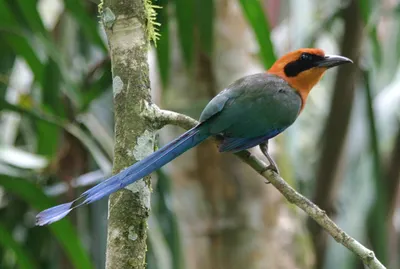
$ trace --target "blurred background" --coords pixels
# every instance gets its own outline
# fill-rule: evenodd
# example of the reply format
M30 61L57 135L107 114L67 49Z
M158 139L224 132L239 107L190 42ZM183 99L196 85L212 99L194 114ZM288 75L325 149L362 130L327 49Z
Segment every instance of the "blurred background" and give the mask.
M272 142L271 149L283 176L290 184L329 213L341 228L371 249L388 268L400 268L400 198L399 194L400 152L400 2L396 0L357 0L335 1L307 0L159 0L152 2L157 5L160 39L149 51L153 100L163 108L181 112L197 118L205 104L222 89L241 76L264 71L283 53L302 47L320 47L330 54L339 54L354 59L354 65L346 65L328 72L312 92L307 105L296 123ZM48 227L34 227L34 218L38 211L78 196L83 191L110 175L113 151L113 111L110 64L105 35L99 20L97 0L1 0L0 6L0 268L104 268L106 233L107 199L75 211L62 221ZM217 153L213 144L206 142L165 167L153 177L152 212L149 221L147 269L266 268L360 268L364 267L355 256L324 233L301 211L289 203L270 185L265 185L263 179L231 155ZM183 131L178 127L168 127L159 132L159 140L162 145Z

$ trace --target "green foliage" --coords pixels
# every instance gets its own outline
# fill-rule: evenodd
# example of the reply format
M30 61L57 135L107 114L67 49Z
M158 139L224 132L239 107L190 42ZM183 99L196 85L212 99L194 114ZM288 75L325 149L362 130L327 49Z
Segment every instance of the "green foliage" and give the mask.
M52 199L47 197L39 186L33 183L32 178L39 182L54 182L54 174L59 164L60 144L66 142L63 133L68 132L77 138L93 155L99 166L108 172L111 167L109 159L83 127L76 123L79 113L89 109L90 103L110 88L111 79L109 60L99 61L99 56L107 58L105 46L100 36L96 13L90 14L87 3L80 1L65 1L65 8L55 20L58 26L54 28L46 28L38 9L38 1L33 0L27 1L0 1L0 37L3 41L1 47L1 84L0 113L13 111L22 118L9 128L14 129L6 139L15 143L14 147L21 150L31 151L51 159L50 166L41 171L28 171L10 166L0 161L0 185L6 192L10 199L6 206L0 209L1 216L14 216L9 218L2 218L0 232L9 236L1 236L0 249L0 268L14 268L16 262L20 268L45 268L45 264L56 263L60 256L42 255L51 244L51 237L56 239L74 268L94 268L81 242L81 238L69 220L62 221L47 228L32 227L33 219L27 226L23 221L25 214L33 215L32 209L42 210L57 204ZM22 89L10 84L9 77L13 72L21 72L21 70L11 70L17 57L25 61L29 70L25 71L18 78L25 83ZM88 41L79 47L75 43L66 44L61 41L65 32L80 34L79 25ZM25 248L12 237L14 227L23 227L26 243L30 248ZM33 72L33 82L26 77L25 72ZM5 253L14 253L15 259L7 259ZM93 59L93 53L88 54L85 52L97 49L97 56ZM8 100L4 99L7 94L18 96ZM88 67L95 65L97 60L101 64L92 70ZM13 122L5 117L5 122L0 121L0 125ZM77 68L74 62L78 61L84 65ZM76 50L68 59L67 53ZM22 176L14 179L10 174ZM0 197L0 203L4 203L4 196ZM50 229L52 236L44 231ZM0 148L3 142L0 138Z
M179 41L184 58L186 64L189 66L192 64L194 53L194 47L195 41L194 37L195 25L195 4L194 0L174 0L176 16L177 24L179 35Z
M196 13L197 23L199 31L199 38L201 46L204 52L211 58L213 57L214 35L214 21L215 13L214 0L197 0L195 4L197 12Z
M32 256L22 245L15 241L13 237L12 236L12 232L7 229L7 228L0 224L0 245L2 245L4 249L9 249L14 253L15 257L17 263L19 268L26 269L31 269L38 268L38 267Z
M81 26L85 36L89 38L90 42L98 47L104 51L106 51L106 47L105 47L104 43L100 37L98 30L98 24L94 21L93 16L90 16L84 6L85 2L78 0L65 0L64 3L66 8L70 15L74 17L79 25Z
M56 17L52 26L46 25L36 0L0 0L0 126L0 147L6 146L47 158L50 164L43 169L35 170L13 166L0 160L0 185L6 192L5 196L0 195L0 268L53 268L62 259L66 259L76 268L94 268L87 251L83 246L90 245L104 230L105 223L99 224L90 207L82 214L74 215L47 228L32 227L34 213L56 203L44 193L62 194L60 201L74 197L81 191L63 171L78 171L76 176L99 169L106 174L111 170L112 147L103 143L105 137L112 141L112 125L111 63L101 33L96 4L88 1L76 0L63 0L64 8ZM338 194L335 200L338 205L336 219L345 230L365 243L371 243L378 256L390 259L385 239L398 238L398 234L387 230L385 224L394 218L389 209L397 205L387 205L386 163L398 128L392 128L397 122L398 108L391 100L397 100L389 85L399 85L398 74L400 54L400 4L388 11L380 1L359 1L366 39L360 51L362 60L360 66L367 71L367 77L358 77L357 92L347 144L343 150L344 167L335 167L343 180L338 182ZM315 0L307 9L302 9L297 1L279 1L278 25L271 29L267 12L270 5L260 0L237 0L237 4L250 27L258 47L257 56L266 69L276 60L276 53L293 49L292 45L338 47L342 36L342 11L345 6ZM199 52L215 64L215 49L220 37L216 36L217 0L145 0L148 11L148 36L157 44L156 48L159 72L164 90L170 87L177 38L178 50L191 76ZM329 113L330 91L333 75L327 74L319 89L311 94L306 108L298 121L279 142L279 156L294 177L288 179L305 193L312 196L316 166L318 162L320 126L324 126L325 116ZM185 249L181 245L181 232L169 198L174 195L168 173L160 172L158 184L154 187L153 214L160 231L149 244L148 268L160 268L158 247L162 247L169 256L172 268L184 268ZM353 268L357 267L354 257L339 245L329 240L325 268ZM72 161L63 162L63 157L74 161L73 149L89 156L80 170ZM82 147L72 148L67 142L68 135L74 137ZM27 237L21 239L14 236L14 231L22 228ZM51 247L52 253L59 253L58 244L66 255L44 255ZM14 70L22 61L28 66L23 70ZM63 191L51 192L59 186L65 186ZM104 253L91 252L93 259ZM198 100L193 100L189 107L197 106ZM6 116L10 111L17 120ZM96 211L106 212L104 207ZM31 72L32 78L24 74ZM17 83L10 78L17 77Z
M64 249L75 268L93 268L88 256L84 250L79 238L70 221L66 219L64 219L49 227L49 228ZM27 180L20 178L15 178L3 175L0 175L0 185L8 192L15 194L25 201L31 206L38 210L42 210L57 205L54 201L45 195L42 190ZM41 229L43 228L37 227L35 229Z
M258 42L260 50L260 57L265 67L269 69L276 60L276 57L274 51L273 45L270 36L270 29L268 21L267 16L263 11L262 5L259 0L240 0L239 3L241 4L244 14L248 20L254 32Z

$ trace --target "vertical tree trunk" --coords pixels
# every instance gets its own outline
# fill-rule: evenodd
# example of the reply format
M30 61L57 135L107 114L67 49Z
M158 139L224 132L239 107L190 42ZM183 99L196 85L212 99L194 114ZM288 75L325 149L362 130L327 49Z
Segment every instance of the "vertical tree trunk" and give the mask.
M116 173L151 153L154 148L154 131L141 115L142 110L146 109L144 103L151 101L147 59L148 45L146 33L146 13L143 0L120 1L116 0L104 0L102 19L107 35L112 64L112 68L115 114L115 151L113 172ZM111 195L109 199L108 231L106 265L106 269L145 268L145 262L147 230L147 221L150 205L150 194L149 176Z

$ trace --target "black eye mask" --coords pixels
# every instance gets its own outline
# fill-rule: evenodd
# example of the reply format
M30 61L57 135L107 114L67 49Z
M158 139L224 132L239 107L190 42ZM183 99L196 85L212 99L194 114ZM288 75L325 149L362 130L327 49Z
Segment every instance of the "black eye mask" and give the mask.
M310 69L314 67L318 66L318 63L324 60L324 57L319 55L308 53L302 53L300 57L298 59L287 64L284 68L285 75L289 77L294 77L298 75L298 74L302 72Z

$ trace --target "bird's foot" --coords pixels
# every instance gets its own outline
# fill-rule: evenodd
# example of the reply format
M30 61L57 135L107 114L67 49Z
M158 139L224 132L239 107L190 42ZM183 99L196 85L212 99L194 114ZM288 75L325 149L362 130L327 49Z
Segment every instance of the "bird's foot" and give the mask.
M269 165L259 172L261 173L261 174L269 170L274 172L278 174L279 176L279 171L276 165L272 164ZM266 179L265 184L270 184L271 182L267 180Z
M262 170L262 173L268 170L271 170L276 173L279 174L279 170L275 162L271 156L269 155L268 150L268 141L261 144L260 143L260 148L262 152L268 160L269 164L266 168Z
M269 170L273 171L274 172L279 175L280 174L278 169L276 165L272 164L270 164L260 171L261 174Z

